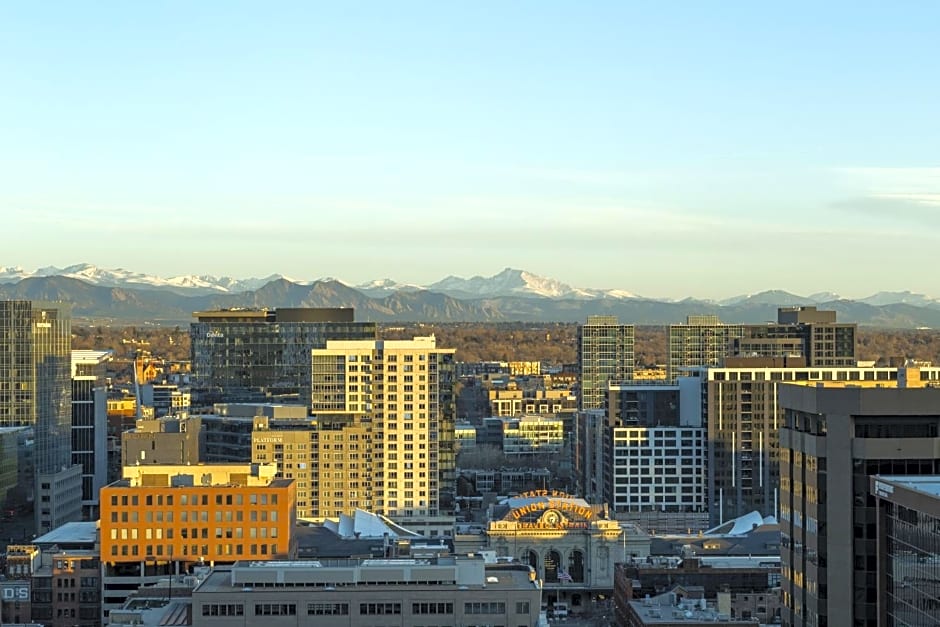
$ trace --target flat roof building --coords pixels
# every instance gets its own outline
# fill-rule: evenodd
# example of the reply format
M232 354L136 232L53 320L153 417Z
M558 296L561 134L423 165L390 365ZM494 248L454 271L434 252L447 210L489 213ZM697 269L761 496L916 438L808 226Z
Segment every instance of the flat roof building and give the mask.
M276 479L276 464L200 465L145 465L124 467L124 479L103 488L101 492L101 560L111 563L152 561L192 563L199 562L232 562L244 557L262 560L293 556L292 533L295 522L295 488L292 480Z
M537 627L540 613L541 588L531 568L518 563L486 564L482 556L416 559L325 560L292 562L239 562L228 568L217 568L192 591L193 627L264 622L274 624L363 627L379 624L417 625L471 625L494 624Z

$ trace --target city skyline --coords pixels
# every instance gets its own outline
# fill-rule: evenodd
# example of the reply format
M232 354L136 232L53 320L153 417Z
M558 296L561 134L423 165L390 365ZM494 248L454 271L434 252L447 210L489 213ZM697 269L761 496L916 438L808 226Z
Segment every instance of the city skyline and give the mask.
M424 3L359 8L285 3L269 6L210 3L190 4L7 7L0 31L0 63L10 97L1 101L0 203L11 237L0 266L60 267L84 261L156 275L339 277L354 284L382 277L422 284L519 268L575 286L624 289L643 296L716 298L777 288L799 294L832 291L855 297L885 290L933 291L932 252L940 242L940 169L934 148L940 135L934 111L940 87L930 82L938 52L933 30L940 8L923 2L863 7L842 2L771 7L739 3L674 7L597 3L589 11L579 5L446 6Z

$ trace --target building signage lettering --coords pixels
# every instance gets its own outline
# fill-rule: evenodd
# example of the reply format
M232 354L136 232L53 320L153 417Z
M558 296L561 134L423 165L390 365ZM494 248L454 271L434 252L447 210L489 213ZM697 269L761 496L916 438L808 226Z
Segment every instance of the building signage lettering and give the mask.
M256 437L255 440L258 443L274 443L278 444L282 443L282 437Z
M879 481L875 481L875 492L876 496L881 497L888 497L893 495L893 486Z
M556 524L550 524L546 522L519 522L515 523L515 529L520 530L524 530L537 529L541 530L562 529L588 529L588 522L563 520Z
M206 338L223 338L224 336L223 332L217 331L210 331L206 333Z
M21 583L13 584L8 584L3 585L0 589L0 595L3 601L28 601L30 598L30 586Z
M572 513L586 519L592 519L594 511L590 508L566 501L554 500L547 501L528 504L514 509L511 512L512 517L517 520L527 514L548 509L552 509Z
M570 494L557 490L547 490L544 489L540 490L533 490L520 493L518 497L522 498L543 497L574 498Z

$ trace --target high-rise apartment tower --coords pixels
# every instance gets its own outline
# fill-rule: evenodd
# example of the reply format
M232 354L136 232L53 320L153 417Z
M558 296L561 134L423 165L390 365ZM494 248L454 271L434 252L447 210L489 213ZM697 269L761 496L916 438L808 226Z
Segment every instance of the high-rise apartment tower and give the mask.
M351 501L371 502L373 511L426 535L450 534L453 523L455 476L455 454L454 349L438 348L433 336L402 340L368 341L328 341L325 348L312 350L312 412L318 419L320 455L318 485L310 491L311 509L332 516L347 510Z

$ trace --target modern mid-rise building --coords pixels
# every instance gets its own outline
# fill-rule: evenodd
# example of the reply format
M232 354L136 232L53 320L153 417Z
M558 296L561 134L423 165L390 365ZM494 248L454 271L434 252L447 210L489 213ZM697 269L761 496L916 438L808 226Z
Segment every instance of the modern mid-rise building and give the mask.
M107 384L105 377L106 364L111 361L113 354L111 350L72 350L71 355L71 406L72 414L71 449L72 463L82 467L82 511L84 520L97 520L99 491L108 481Z
M721 365L728 353L731 340L743 336L745 327L741 324L722 324L717 315L688 315L686 323L670 325L668 330L669 358L667 376L668 381L675 381L686 368L690 368Z
M321 411L328 403L317 405L314 417L302 406L262 404L216 404L213 414L201 415L206 441L206 460L212 462L250 461L256 463L277 463L277 477L294 480L296 488L296 513L298 518L322 519L350 515L358 509L377 512L377 501L386 482L379 482L373 471L373 462L387 458L376 428L386 404L374 407L384 368L359 353L349 367L357 369L347 379L354 392L356 409L349 411ZM453 459L454 436L432 432L430 425L451 424L449 418L438 415L454 405L445 391L443 402L432 401L430 392L437 385L449 389L447 369L432 365L414 355L411 364L404 363L405 355L392 355L393 359L402 358L401 365L391 364L395 368L415 367L414 374L388 375L403 383L410 376L412 402L404 404L405 394L401 393L402 407L412 406L411 413L401 412L400 434L390 434L395 448L388 452L403 466L390 474L387 485L396 484L404 492L423 497L429 510L431 485L439 489L445 481L441 474L442 460ZM449 517L446 524L433 524L430 532L438 534L450 528ZM442 440L447 448L446 456L439 447ZM445 489L445 504L451 496ZM400 416L392 410L390 416Z
M586 324L579 325L577 334L578 368L580 382L578 423L573 431L574 440L572 447L576 472L580 483L580 491L585 497L595 501L603 498L604 451L605 445L604 423L608 397L608 386L632 380L635 363L635 326L620 324L615 316L589 316Z
M803 358L805 366L824 367L856 366L856 323L837 323L835 311L819 311L815 306L779 307L777 323L755 324L723 324L715 315L702 315L688 316L686 324L669 325L669 361L668 377L672 382L687 368L723 366L727 357Z
M189 564L200 562L231 562L241 559L285 559L293 556L292 532L295 521L295 489L292 480L276 479L276 466L252 464L230 465L202 464L198 465L145 465L124 467L124 479L103 488L101 492L101 552L103 560L111 564L153 561Z
M519 458L547 455L557 456L563 453L565 446L564 421L558 418L538 415L523 415L515 417L491 417L486 419L477 440L478 444L494 446L510 457Z
M310 401L310 350L316 348L324 348L330 339L376 340L376 324L368 322L355 322L352 308L280 308L276 310L250 310L244 309L196 312L197 321L191 324L192 393L194 402L204 407L217 402L252 402L291 401L308 406Z
M856 365L856 345L857 323L837 323L836 311L818 310L815 306L779 307L777 324L748 325L745 336L733 342L732 354L738 356L782 357L793 354L794 347L798 346L800 355L806 360L806 365L816 367L843 367Z
M703 515L707 508L705 477L706 447L701 408L701 387L697 379L683 378L676 384L610 385L607 418L604 428L604 468L603 475L604 499L616 514L634 520L637 513L649 512L692 513ZM679 523L679 528L687 528L685 524Z
M207 460L205 455L206 445L206 434L202 427L202 417L182 415L180 416L165 416L161 418L142 418L137 420L135 428L124 432L121 437L122 467L145 464L170 465L184 465L217 460ZM235 462L248 460L230 459L225 461Z
M188 387L183 387L174 383L151 383L140 385L140 394L142 405L151 408L155 417L160 417L189 410L191 403L191 394Z
M202 565L233 562L243 559L260 561L295 558L295 492L292 480L277 479L275 464L244 464L152 465L129 466L124 468L124 478L101 489L101 517L96 535L100 549L102 586L102 613L105 624L110 611L121 607L131 592L165 578L191 572Z
M285 420L290 421L305 420L309 415L309 407L293 404L247 403L216 403L212 409L212 413L200 415L206 440L206 448L204 461L212 463L225 462L247 462L255 459L252 447L252 440L256 417L265 417L273 421Z
M71 325L70 308L67 304L19 300L15 301L0 301L0 427L32 426L35 434L35 524L38 533L43 533L66 522L80 519L82 511L82 466L73 466L71 455L72 424L71 405Z
M608 384L632 380L635 364L634 344L635 340L635 326L620 324L615 316L589 316L586 324L578 325L578 361L581 387L579 397L581 411L606 409Z
M781 385L778 401L785 411L780 431L780 504L783 624L790 626L830 626L875 627L879 624L878 583L884 583L884 573L879 572L879 515L876 498L871 491L871 477L878 475L940 475L940 388L896 388L828 387L822 382L816 385Z
M345 509L353 491L371 493L374 512L425 535L450 535L454 522L455 452L454 349L438 348L432 336L403 340L369 341L328 341L326 347L312 350L312 413L318 417L321 448L319 482L321 516L341 503ZM334 452L327 458L325 447L329 444ZM349 444L358 444L359 451L349 450ZM331 427L324 422L328 415Z
M777 516L780 479L778 459L779 428L783 423L783 409L778 400L778 390L786 383L821 385L841 383L863 387L895 385L899 372L897 368L816 367L788 366L788 359L760 358L729 358L726 362L730 366L713 368L702 371L705 388L705 413L708 435L708 494L710 525L714 526L756 510L764 516ZM922 376L940 376L940 368L923 368Z
M296 514L298 518L315 518L321 515L319 494L320 458L318 422L308 416L291 419L273 419L267 416L255 416L253 420L253 429L251 435L252 461L256 463L276 463L279 477L293 480L296 488ZM368 510L371 506L371 495L361 488L347 493L349 512L358 507ZM332 462L334 453L338 459L346 453L360 453L358 447L353 451L346 451L345 442L341 442L335 452L332 448L323 455ZM358 438L350 438L352 444L358 444ZM337 511L346 511L346 507L340 507ZM364 442L362 452L366 450Z

